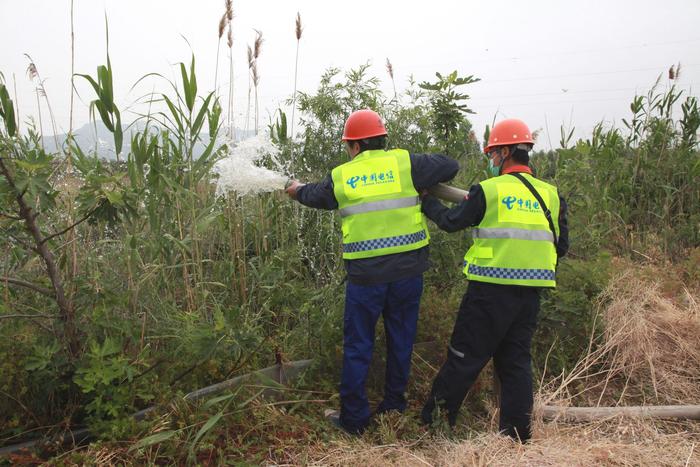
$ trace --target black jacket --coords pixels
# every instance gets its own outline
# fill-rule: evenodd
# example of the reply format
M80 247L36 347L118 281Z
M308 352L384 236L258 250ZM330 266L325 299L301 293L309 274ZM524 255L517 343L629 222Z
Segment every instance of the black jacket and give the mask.
M364 285L372 285L400 280L422 273L429 268L428 257L428 246L412 251L362 259L344 260L349 282ZM410 154L412 182L415 188L419 193L423 190L442 182L450 181L456 174L459 168L456 161L440 154ZM320 182L307 184L299 188L297 192L297 201L309 207L331 210L338 209L338 203L335 197L332 179L330 173Z
M477 184L470 188L468 198L459 204L451 208L447 208L435 196L427 195L422 199L422 209L426 216L444 230L448 232L453 232L478 225L484 217L486 206L485 196L481 185ZM565 201L560 195L560 210L558 218L559 230L560 230L556 249L558 257L562 257L567 253L569 246L567 212L567 206Z

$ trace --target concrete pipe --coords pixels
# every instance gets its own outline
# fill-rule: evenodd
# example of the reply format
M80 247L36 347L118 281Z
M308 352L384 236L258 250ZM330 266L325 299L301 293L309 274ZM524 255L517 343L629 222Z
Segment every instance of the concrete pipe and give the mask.
M460 203L468 198L468 191L463 190L458 188L447 185L441 183L434 186L428 189L428 192L432 195L437 197L445 201L456 203Z

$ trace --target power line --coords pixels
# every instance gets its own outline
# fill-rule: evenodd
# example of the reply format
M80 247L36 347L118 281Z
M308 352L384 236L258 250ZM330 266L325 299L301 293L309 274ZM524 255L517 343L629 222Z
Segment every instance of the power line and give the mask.
M556 100L558 101L541 101L531 102L509 103L508 102L507 107L524 106L531 106L554 105L564 105L586 103L596 102L619 101L625 100L625 97L615 97L613 98L599 98L568 101ZM479 107L498 107L500 108L506 106L502 103L497 104L491 104L479 105Z
M485 83L506 82L526 81L542 79L563 78L587 76L593 76L614 74L638 72L651 71L665 71L668 67L665 65L661 66L644 68L608 71L604 71L584 73L575 73L560 75L548 75L527 77L523 77L495 80L481 80ZM683 68L695 67L700 66L700 64L691 64L687 65L683 64Z
M563 96L575 94L597 93L616 92L625 92L632 91L639 92L640 87L633 87L635 88L626 87L628 88L602 89L578 90L570 89L553 92L549 92L525 94L520 94L472 97L468 100L471 102L489 99L489 100L496 99L507 99L527 97L550 96ZM689 82L691 83L686 83L682 86L677 86L677 88L682 89L698 84L700 84L700 82ZM651 89L652 88L647 88L645 92Z
M691 43L700 41L700 38L692 38L688 39L647 44L640 44L612 47L599 48L557 52L550 51L527 56L519 56L503 58L496 58L476 61L471 63L490 63L502 61L527 60L537 59L551 57L577 55L600 52L606 52L618 50L643 49L654 47Z
M470 66L476 64L484 64L502 62L509 62L524 61L563 56L582 55L592 53L639 49L640 50L645 50L649 48L690 43L699 42L700 38L691 38L680 40L654 43L629 45L624 46L597 48L575 50L542 52L532 55L503 57L499 58L492 58L469 61L465 65ZM428 65L420 66L412 66L412 70L435 69L435 65ZM437 65L443 68L449 68L454 69L454 65L450 64ZM481 53L489 53L487 48L485 51L477 51ZM468 50L464 53L469 54ZM451 62L454 59L450 57ZM606 54L609 56L613 54Z

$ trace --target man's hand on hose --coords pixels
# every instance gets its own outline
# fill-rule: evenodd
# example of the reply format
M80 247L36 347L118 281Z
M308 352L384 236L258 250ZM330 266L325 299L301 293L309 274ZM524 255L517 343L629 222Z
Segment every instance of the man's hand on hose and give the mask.
M296 180L292 180L285 190L288 195L291 199L296 200L297 198L297 190L301 187L305 185Z

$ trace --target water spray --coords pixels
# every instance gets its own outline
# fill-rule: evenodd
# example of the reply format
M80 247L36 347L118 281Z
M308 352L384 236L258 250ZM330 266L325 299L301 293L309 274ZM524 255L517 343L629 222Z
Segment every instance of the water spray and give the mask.
M229 143L228 156L217 162L213 170L218 174L217 187L217 195L223 195L233 191L243 195L274 191L283 189L288 178L282 165L277 159L277 150L267 136L261 135L234 144ZM271 156L272 161L277 170L267 169L256 164L259 160L267 155Z
M224 195L232 190L240 194L254 194L287 189L294 180L285 174L286 170L276 158L277 150L267 136L260 135L240 142L235 145L229 144L229 155L215 165L214 170L219 176L217 183L217 194ZM445 201L456 203L463 202L468 196L468 192L458 188L443 184L438 184L428 189L429 193ZM278 170L271 170L255 164L265 155L270 155Z

